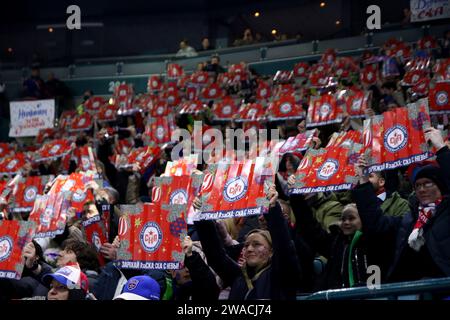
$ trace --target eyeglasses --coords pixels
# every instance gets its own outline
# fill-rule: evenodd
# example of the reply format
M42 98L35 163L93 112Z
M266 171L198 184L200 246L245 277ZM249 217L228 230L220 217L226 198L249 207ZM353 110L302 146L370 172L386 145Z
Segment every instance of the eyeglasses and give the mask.
M425 189L429 189L435 186L435 183L431 182L426 182L428 183L416 184L415 186L415 190L419 190L423 188Z

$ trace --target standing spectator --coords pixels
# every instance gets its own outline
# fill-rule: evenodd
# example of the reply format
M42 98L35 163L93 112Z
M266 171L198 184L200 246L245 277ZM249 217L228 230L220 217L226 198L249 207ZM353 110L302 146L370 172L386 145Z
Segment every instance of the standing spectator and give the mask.
M55 77L55 74L52 72L50 72L46 83L47 93L50 98L55 98L55 104L58 111L58 118L65 109L66 111L69 95L69 90L66 85L62 81Z
M404 8L403 11L403 16L404 14L402 21L401 20L401 24L403 27L407 27L410 26L411 22L411 10L408 8Z
M30 98L41 99L46 97L46 88L45 84L43 80L40 76L40 69L37 67L32 67L31 72L31 77L24 81L23 86L23 91L24 89L23 96L26 98Z
M212 46L208 38L206 37L205 36L202 40L200 49L197 51L204 51L213 50L215 49L214 46Z
M179 46L180 48L176 55L176 57L193 57L197 56L197 53L193 47L189 46L188 41L185 39L184 39L180 42Z

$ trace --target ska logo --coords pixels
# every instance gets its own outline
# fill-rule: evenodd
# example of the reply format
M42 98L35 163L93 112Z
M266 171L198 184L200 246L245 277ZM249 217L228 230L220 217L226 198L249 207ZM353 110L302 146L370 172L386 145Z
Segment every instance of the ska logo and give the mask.
M280 105L280 112L284 114L288 113L292 110L292 106L288 103L287 103Z
M224 115L228 115L231 114L231 106L227 105L222 108L222 112Z
M321 117L325 117L329 115L331 111L331 106L329 104L325 103L326 104L321 105L319 111L319 113Z
M6 167L8 170L12 170L18 163L18 160L16 159L14 159L10 161Z
M4 261L8 259L12 252L13 247L13 243L12 239L8 236L2 236L4 237L0 237L0 262Z
M436 104L440 107L446 106L448 103L449 102L448 97L448 93L445 91L439 91L436 95Z
M356 111L360 110L361 106L362 99L360 98L356 99L354 99L351 106L351 110Z
M72 201L77 202L79 203L84 201L86 198L86 194L81 190L77 190L77 191L73 193L72 200Z
M83 156L82 155L81 160L82 167L84 171L88 171L88 170L90 167L90 162L89 157L85 156Z
M102 245L99 234L97 232L93 232L91 240L92 243L95 247L97 251L100 251L100 249Z
M223 195L225 200L229 202L234 202L238 201L244 197L246 195L248 187L248 183L246 178L241 176L237 176L239 177L232 178L227 181L224 188Z
M41 215L40 218L40 222L43 227L49 227L54 214L54 210L52 206L48 206L45 210Z
M397 125L387 130L384 136L384 144L387 150L392 153L396 152L403 148L406 144L408 139L408 134L406 128L400 125Z
M162 237L163 237L161 229L157 223L153 222L147 222L142 229L139 236L141 244L143 248L146 252L152 253L156 251L159 247L162 242Z
M260 94L261 97L266 97L267 95L267 90L265 89L261 89Z
M113 110L111 109L107 109L105 113L105 116L108 118L112 116L113 112Z
M216 95L217 91L217 90L213 88L209 90L209 96L212 97Z
M26 188L24 192L24 198L26 202L31 202L35 200L38 191L37 187L33 186L30 186Z
M158 128L157 126L156 132L156 136L158 140L162 140L164 137L164 127L160 126Z
M186 191L182 189L178 189L174 191L173 191L170 196L170 204L180 205L187 204L187 199L188 197Z
M55 154L60 150L61 146L58 144L54 145L50 150L49 153L51 154Z
M134 290L138 285L139 284L139 280L135 279L130 279L130 281L128 281L127 288L130 291Z
M337 172L339 167L339 163L337 160L333 159L327 159L321 166L317 171L317 175L320 180L328 180Z

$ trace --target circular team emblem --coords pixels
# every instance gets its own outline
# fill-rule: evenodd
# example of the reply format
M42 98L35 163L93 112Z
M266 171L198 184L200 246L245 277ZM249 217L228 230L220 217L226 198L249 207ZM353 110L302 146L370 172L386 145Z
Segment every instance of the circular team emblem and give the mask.
M267 91L264 87L264 89L261 89L260 94L261 97L266 97L267 93Z
M351 109L354 111L358 111L361 107L361 105L362 99L360 98L356 99L354 99L352 103Z
M139 236L140 241L143 248L146 252L152 253L156 251L159 247L162 242L162 237L163 237L161 229L157 223L153 222L147 222L142 229Z
M231 106L227 105L222 108L222 112L224 115L228 115L231 114L231 110L232 110Z
M301 75L303 75L305 71L304 67L300 67L298 70L298 74Z
M86 194L81 191L82 190L77 190L77 191L73 193L72 200L75 202L79 202L77 203L83 202L86 198Z
M90 161L88 156L82 156L81 159L81 164L84 171L85 171L89 170L90 166Z
M202 75L201 74L198 78L198 82L203 82L205 79L206 78Z
M105 116L109 118L110 117L112 116L113 110L109 109L107 109L105 113Z
M58 144L54 145L50 150L49 153L52 154L56 154L61 148L62 147Z
M448 104L448 93L445 91L439 91L436 95L436 104L440 107L444 106Z
M154 80L153 82L152 80L152 86L153 88L157 88L158 86L158 82Z
M230 179L226 182L223 193L224 199L229 202L234 202L238 201L244 197L246 195L248 187L247 179L245 177L239 176Z
M419 79L419 75L415 74L412 76L412 82L413 84L417 83Z
M211 97L215 95L216 95L217 91L216 89L212 88L211 90L210 88L209 95L210 97L211 95Z
M85 118L81 118L78 123L79 128L80 127L84 125L85 125L86 121L86 119Z
M157 113L158 115L162 115L164 112L164 107L163 106L159 106L157 109Z
M127 289L130 291L134 290L138 285L139 284L139 280L135 279L130 279L127 283Z
M206 191L209 190L213 183L213 175L210 173L206 173L204 176L202 185L201 189L202 191Z
M187 199L188 197L186 191L182 189L178 189L174 191L173 191L170 196L170 204L180 205L187 204Z
M158 128L157 126L156 132L156 136L158 140L162 140L164 137L164 127L160 126Z
M399 50L397 53L397 57L402 57L403 55L403 50Z
M12 159L8 164L6 167L8 170L12 170L18 163L18 160L16 159Z
M153 187L152 192L152 202L159 202L161 198L161 189L162 188L154 186L156 187Z
M319 113L321 117L325 117L329 115L331 111L331 106L329 104L325 103L326 104L321 105L319 111Z
M96 109L99 107L100 103L97 101L93 103L93 108Z
M374 78L372 77L374 77L372 72L369 72L367 75L367 80L370 81Z
M291 104L287 103L285 103L280 106L280 112L284 114L289 113L292 109L292 108Z
M4 237L0 237L0 262L7 260L10 256L12 252L13 247L13 243L12 239L8 236L2 236Z
M26 188L24 192L24 198L26 202L31 202L35 200L38 191L37 187L33 186L30 186Z
M408 134L406 128L400 125L396 125L388 130L387 131L384 136L384 143L387 150L392 153L396 152L403 148L406 144L408 139Z
M126 233L128 229L128 224L127 226L126 218L122 216L119 218L119 222L118 231L119 236L124 236Z
M101 251L100 250L102 244L98 233L97 232L93 232L91 240L92 243L95 247L97 251Z
M333 159L327 159L321 166L318 170L317 173L318 178L322 180L328 180L337 172L339 167L339 163L337 160Z
M45 209L45 211L41 214L40 219L40 221L41 225L47 228L48 227L49 227L52 217L53 219L54 210L52 206L50 206Z

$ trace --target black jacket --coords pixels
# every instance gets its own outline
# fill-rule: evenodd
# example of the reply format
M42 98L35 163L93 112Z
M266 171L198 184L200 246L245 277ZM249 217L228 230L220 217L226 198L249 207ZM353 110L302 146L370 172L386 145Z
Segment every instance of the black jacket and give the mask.
M280 300L295 299L296 295L296 291L297 279L300 275L300 268L294 246L289 234L287 223L281 213L281 208L279 204L274 207L269 209L269 213L265 215L269 231L271 235L273 248L273 255L270 264L256 277L251 282L254 289L249 289L243 270L226 254L214 224L212 221L200 221L195 223L200 239L201 243L209 264L221 278L226 285L231 285L229 300L252 300L263 299Z
M412 231L415 223L418 217L418 204L416 198L411 205L411 211L402 217L384 216L380 208L374 191L372 186L369 182L358 186L353 191L353 196L356 202L363 225L363 231L369 236L377 235L390 236L394 235L396 239L394 243L394 256L386 278L390 281L418 280L416 279L399 279L400 275L409 273L411 268L415 268L410 264L424 265L423 257L431 260L426 265L431 269L425 269L422 277L439 276L439 272L444 276L450 276L450 212L448 195L445 195L443 200L436 209L436 213L424 227L424 231L425 245L420 253L412 252L408 244L408 238ZM450 187L450 151L447 146L440 149L437 153L437 161L440 165L442 174L447 186ZM437 267L437 272L433 269L434 265ZM416 278L420 278L420 275L415 274ZM407 259L409 263L404 263Z

